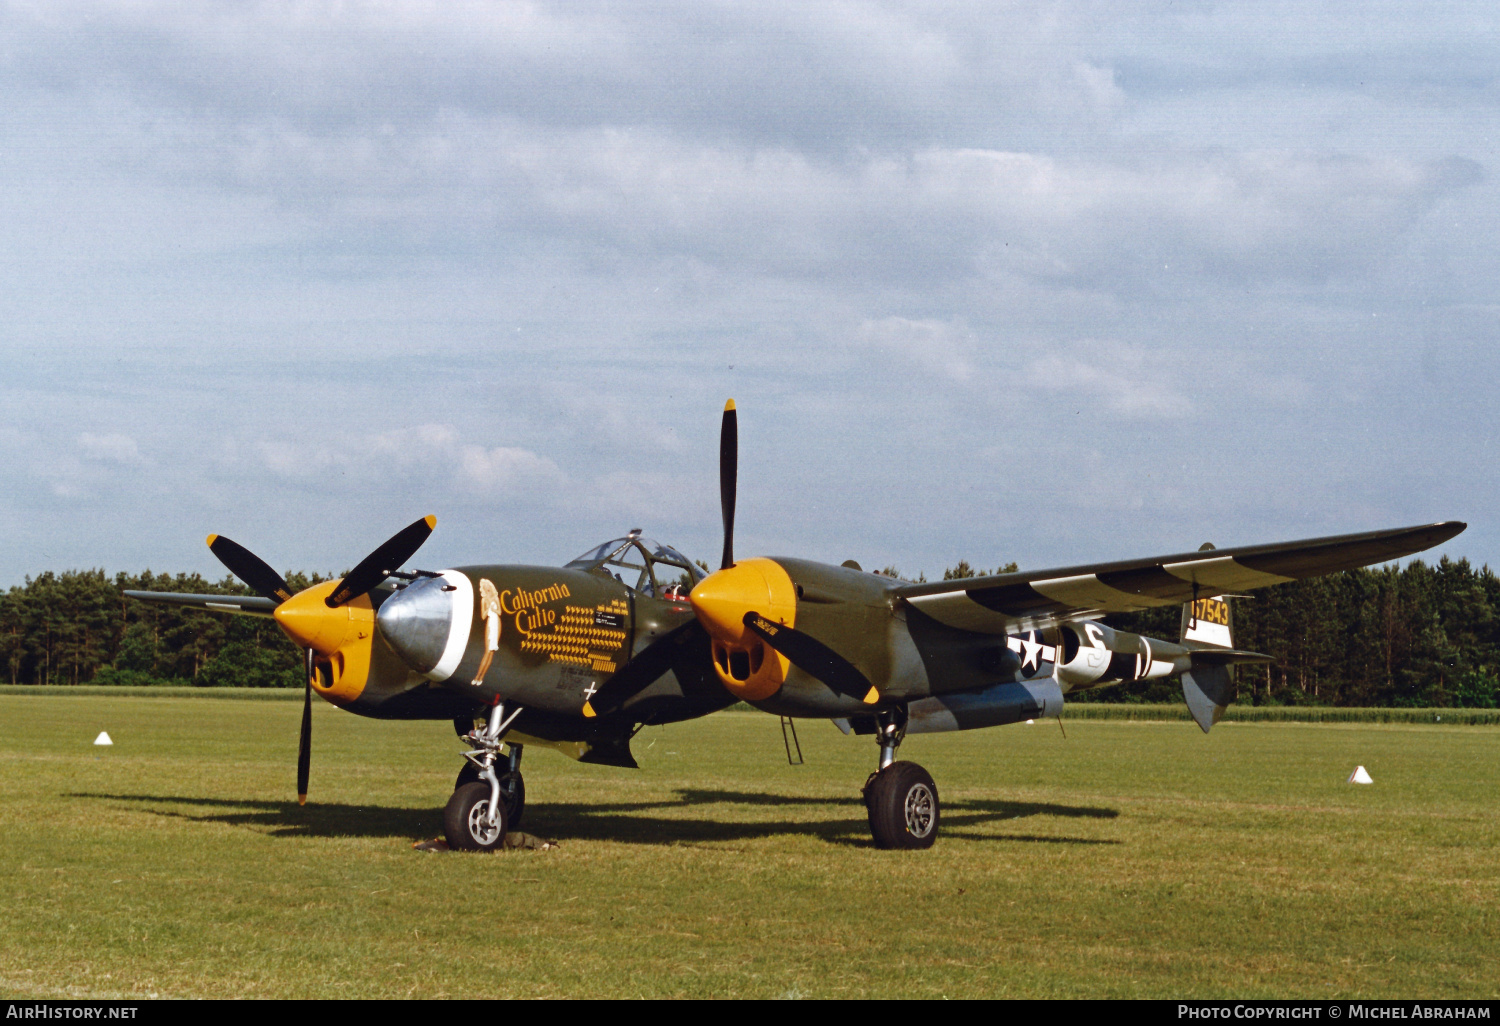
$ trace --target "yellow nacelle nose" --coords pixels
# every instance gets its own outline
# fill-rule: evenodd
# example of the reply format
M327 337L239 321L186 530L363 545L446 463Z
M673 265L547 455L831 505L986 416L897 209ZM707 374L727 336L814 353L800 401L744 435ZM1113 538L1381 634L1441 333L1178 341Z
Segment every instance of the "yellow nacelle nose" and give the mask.
M784 682L791 663L744 628L745 613L754 611L765 618L789 627L795 624L796 586L782 567L768 558L746 559L710 575L693 588L688 598L700 623L711 636L715 670L722 684L738 697L752 702L772 696Z
M318 655L317 664L328 667L328 677L316 673L312 685L322 697L339 706L358 699L368 680L375 622L374 609L368 594L331 609L324 600L341 584L341 579L312 586L277 606L273 615L283 630L299 647L312 649Z
M713 637L729 644L738 644L746 632L743 620L746 613L752 611L786 626L794 626L796 607L796 587L784 569L771 559L755 558L743 560L726 569L712 573L691 590L689 600L699 620Z

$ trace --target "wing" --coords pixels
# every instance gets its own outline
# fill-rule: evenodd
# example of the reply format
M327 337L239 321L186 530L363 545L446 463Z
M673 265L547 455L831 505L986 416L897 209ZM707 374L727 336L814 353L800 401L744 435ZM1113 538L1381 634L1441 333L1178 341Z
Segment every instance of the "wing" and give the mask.
M1048 627L1062 622L1185 602L1192 599L1248 590L1389 561L1429 548L1461 533L1468 525L1454 521L1427 525L1275 544L1202 551L1144 559L904 586L895 593L915 608L945 624L962 629L997 634Z
M145 601L197 608L215 612L271 617L278 603L268 598L256 596L214 595L127 590L122 593L127 597Z

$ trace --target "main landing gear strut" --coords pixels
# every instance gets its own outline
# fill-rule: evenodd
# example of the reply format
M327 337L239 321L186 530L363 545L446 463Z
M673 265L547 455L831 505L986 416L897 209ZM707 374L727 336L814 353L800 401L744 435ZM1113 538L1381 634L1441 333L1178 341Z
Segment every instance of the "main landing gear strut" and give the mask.
M497 702L491 709L485 727L474 729L472 720L454 719L455 731L473 750L463 753L466 762L457 777L454 791L444 810L444 834L451 850L494 850L503 844L507 832L518 824L524 811L525 795L524 781L520 771L522 745L504 744L503 739L520 711L519 706L507 716L504 702Z
M896 755L906 732L907 713L903 706L877 714L876 738L880 748L879 769L868 778L863 790L871 830L876 846L883 849L924 849L932 846L937 836L940 810L937 788L927 771L916 763L896 761Z

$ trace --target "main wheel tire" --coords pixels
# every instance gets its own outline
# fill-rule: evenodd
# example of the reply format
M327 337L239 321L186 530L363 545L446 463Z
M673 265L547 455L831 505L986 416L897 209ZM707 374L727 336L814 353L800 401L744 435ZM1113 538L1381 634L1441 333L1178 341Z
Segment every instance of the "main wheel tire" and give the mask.
M504 772L499 777L503 801L505 805L508 828L518 827L523 814L525 805L525 790L524 779L520 773ZM460 771L455 784L455 792L467 784L480 781L479 770L473 763L466 761Z
M494 850L503 845L508 826L503 803L492 827L486 822L490 803L490 788L487 782L480 781L467 784L455 791L447 803L444 813L444 835L451 850L483 851Z
M940 810L937 788L930 774L918 764L907 762L895 762L873 776L867 784L864 792L870 827L876 846L883 849L923 849L931 847L938 833Z
M506 818L509 830L517 827L523 815L525 806L525 790L524 779L519 771L500 775L499 780L503 802L505 806Z

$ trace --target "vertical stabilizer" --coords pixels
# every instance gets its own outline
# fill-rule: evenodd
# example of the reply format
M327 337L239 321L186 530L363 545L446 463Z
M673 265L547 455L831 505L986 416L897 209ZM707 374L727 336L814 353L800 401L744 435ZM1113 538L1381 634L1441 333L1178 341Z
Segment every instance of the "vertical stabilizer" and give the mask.
M1206 734L1219 720L1236 693L1230 667L1221 663L1208 664L1195 659L1190 669L1182 674L1181 680L1184 698L1195 721ZM1199 597L1184 604L1181 621L1180 640L1189 649L1234 649L1232 614L1228 596Z
M1180 640L1188 647L1207 647L1233 649L1232 613L1227 595L1205 598L1199 598L1184 604L1182 615Z
M1181 675L1183 695L1191 714L1204 733L1208 733L1212 726L1217 723L1235 695L1235 687L1230 675L1230 667L1223 665L1200 665L1195 662L1192 668Z

